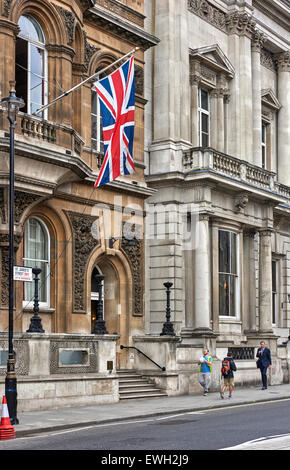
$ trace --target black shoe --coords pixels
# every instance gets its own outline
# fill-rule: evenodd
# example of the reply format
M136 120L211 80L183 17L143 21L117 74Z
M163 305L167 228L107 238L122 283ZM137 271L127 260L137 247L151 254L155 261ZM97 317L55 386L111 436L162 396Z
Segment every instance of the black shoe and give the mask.
M262 390L266 390L268 388L263 386L262 389Z

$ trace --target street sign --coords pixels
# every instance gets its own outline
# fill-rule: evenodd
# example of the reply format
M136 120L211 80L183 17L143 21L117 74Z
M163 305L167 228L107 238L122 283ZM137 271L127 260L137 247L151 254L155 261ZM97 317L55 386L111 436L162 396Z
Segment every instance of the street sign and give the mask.
M31 267L15 266L14 267L14 281L20 281L29 282L33 282L32 273L32 269Z

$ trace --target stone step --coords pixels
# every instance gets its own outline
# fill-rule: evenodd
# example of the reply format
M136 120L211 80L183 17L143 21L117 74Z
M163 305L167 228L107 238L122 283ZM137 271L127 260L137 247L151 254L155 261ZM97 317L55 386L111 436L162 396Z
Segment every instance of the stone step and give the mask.
M119 396L120 400L141 399L154 398L167 396L167 393L161 389L158 388L153 384L145 377L139 374L133 370L121 370L117 371L119 386Z
M120 400L124 400L141 399L158 398L163 397L167 397L167 395L164 391L164 393L153 393L149 392L151 393L141 394L143 393L138 394L136 393L131 395L125 394L127 395L120 395Z

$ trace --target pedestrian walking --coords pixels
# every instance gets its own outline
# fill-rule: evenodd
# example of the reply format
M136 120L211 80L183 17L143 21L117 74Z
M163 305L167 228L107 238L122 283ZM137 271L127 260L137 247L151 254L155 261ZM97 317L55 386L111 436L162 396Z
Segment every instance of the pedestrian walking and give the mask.
M256 356L258 358L257 363L257 367L260 368L262 381L262 390L268 389L267 388L267 369L272 367L271 354L270 350L266 345L264 341L260 341L260 348L258 348Z
M213 359L209 354L209 353L208 349L204 348L203 352L203 356L201 356L198 362L199 366L199 374L200 372L199 382L204 389L204 395L205 397L208 393L211 381L211 375Z
M237 369L236 365L232 357L232 352L228 351L227 356L223 359L222 363L221 372L223 380L223 384L221 389L220 394L221 399L224 399L224 394L227 387L229 387L229 399L233 398L232 397L232 393L234 385L234 373Z

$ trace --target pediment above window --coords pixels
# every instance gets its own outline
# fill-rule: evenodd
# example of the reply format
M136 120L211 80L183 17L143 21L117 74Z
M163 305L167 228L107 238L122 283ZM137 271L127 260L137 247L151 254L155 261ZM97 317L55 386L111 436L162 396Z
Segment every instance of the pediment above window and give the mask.
M218 77L223 77L227 81L233 78L235 74L234 68L226 56L218 45L214 43L214 45L189 50L190 57L191 75L197 75L199 74L202 81L208 82L209 87L213 88L217 88Z
M281 108L281 104L272 90L273 89L263 89L261 93L262 104L266 107L271 109L272 111L276 111L280 109Z

